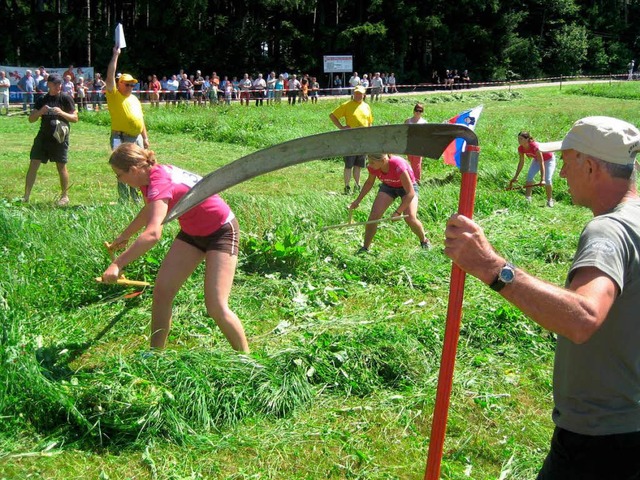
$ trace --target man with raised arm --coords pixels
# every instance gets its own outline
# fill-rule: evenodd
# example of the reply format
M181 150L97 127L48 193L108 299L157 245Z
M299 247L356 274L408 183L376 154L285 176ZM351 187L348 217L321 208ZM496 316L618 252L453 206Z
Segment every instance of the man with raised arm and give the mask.
M111 130L110 145L112 150L122 143L135 143L146 150L149 146L149 139L144 120L142 107L138 98L132 92L137 80L128 73L121 74L116 81L117 62L121 50L118 46L114 46L113 55L107 69L105 94L111 119ZM122 182L118 182L119 201L125 202L130 198L135 201L139 201L139 195L136 189L128 186Z

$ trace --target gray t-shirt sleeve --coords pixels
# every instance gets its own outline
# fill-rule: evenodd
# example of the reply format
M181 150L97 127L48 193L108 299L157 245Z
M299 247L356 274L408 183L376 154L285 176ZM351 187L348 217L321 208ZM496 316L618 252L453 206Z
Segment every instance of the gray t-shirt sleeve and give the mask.
M625 281L625 273L629 250L624 238L624 227L616 220L606 217L596 217L589 222L581 234L575 256L567 278L567 284L569 284L577 270L583 267L594 267L611 277L618 286L622 294Z

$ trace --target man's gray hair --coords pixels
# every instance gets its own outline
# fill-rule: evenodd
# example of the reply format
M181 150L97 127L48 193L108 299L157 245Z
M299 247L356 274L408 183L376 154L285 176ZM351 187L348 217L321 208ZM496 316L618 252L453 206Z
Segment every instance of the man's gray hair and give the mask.
M608 162L604 160L588 155L581 154L585 157L588 157L594 160L606 170L611 177L616 178L635 181L636 177L636 173L635 164L631 164L625 165Z

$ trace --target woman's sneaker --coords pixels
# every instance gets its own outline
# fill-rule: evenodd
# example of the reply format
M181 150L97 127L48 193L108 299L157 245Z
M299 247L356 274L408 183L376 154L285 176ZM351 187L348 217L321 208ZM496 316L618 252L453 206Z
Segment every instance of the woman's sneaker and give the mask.
M547 199L547 206L550 207L554 207L555 203L553 199L549 199L548 201Z

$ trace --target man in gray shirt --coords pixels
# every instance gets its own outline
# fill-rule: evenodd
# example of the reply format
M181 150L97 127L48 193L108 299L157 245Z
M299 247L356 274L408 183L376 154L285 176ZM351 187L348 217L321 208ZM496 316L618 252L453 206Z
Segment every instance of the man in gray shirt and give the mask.
M461 215L453 215L448 221L445 236L445 252L460 268L484 282L540 325L557 335L553 382L554 406L552 417L556 426L548 454L537 480L640 479L640 316L640 200L636 191L635 157L640 148L640 131L633 125L615 118L596 116L578 120L562 141L539 145L541 151L562 151L563 166L559 176L566 179L573 204L589 207L595 217L584 227L564 288L549 284L510 264L492 248L482 230L475 222Z

